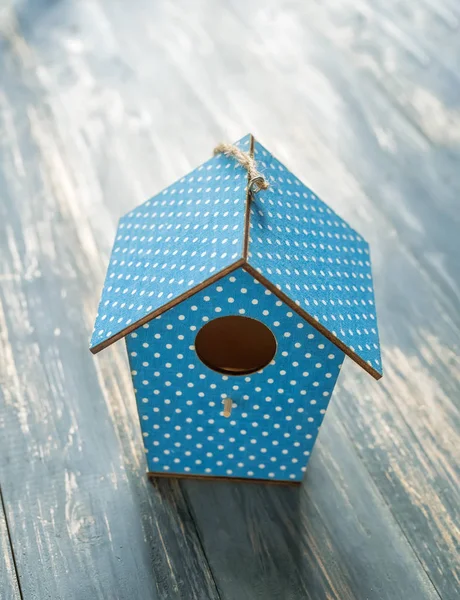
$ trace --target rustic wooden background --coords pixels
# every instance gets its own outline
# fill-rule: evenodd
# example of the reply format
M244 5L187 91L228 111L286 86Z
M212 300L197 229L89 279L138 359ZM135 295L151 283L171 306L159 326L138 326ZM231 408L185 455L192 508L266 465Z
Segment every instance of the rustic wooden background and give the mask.
M215 599L410 600L459 598L459 559L460 225L460 6L458 0L237 0L174 2L166 0L0 0L0 366L1 380L0 451L1 517L0 595L2 599ZM95 358L86 350L118 217L207 159L217 141L237 139L250 131L367 238L372 246L385 375L378 383L347 360L302 489L197 482L147 481L139 427L123 342Z

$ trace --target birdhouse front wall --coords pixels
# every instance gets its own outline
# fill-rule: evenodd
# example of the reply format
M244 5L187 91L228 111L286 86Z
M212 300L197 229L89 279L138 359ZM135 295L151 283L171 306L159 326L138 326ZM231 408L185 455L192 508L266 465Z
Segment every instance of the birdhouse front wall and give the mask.
M239 268L128 335L126 340L149 471L155 473L295 481L301 480L326 410L344 358L344 353L298 315L243 269ZM197 355L195 341L198 332L213 319L232 315L250 317L266 325L276 338L276 353L268 365L255 373L242 375L227 375L207 367ZM224 416L224 399L227 409L231 399L231 415Z

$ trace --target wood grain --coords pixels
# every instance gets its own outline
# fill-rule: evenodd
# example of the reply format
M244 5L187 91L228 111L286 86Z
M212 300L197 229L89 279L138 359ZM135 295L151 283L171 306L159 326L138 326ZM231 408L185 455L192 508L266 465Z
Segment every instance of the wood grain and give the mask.
M5 517L3 510L3 503L0 503L0 587L2 600L21 600L21 596L18 583L17 578L10 540Z
M11 37L2 47L5 69L2 73L0 170L1 202L2 284L0 290L2 388L5 392L1 415L2 458L0 464L0 479L24 597L53 598L216 598L215 587L181 491L176 482L162 482L153 487L147 480L139 426L124 349L120 347L96 362L88 352L88 336L105 261L97 246L97 237L88 224L87 206L79 201L84 192L78 185L62 139L35 71L40 68L31 50L17 32L8 31ZM23 77L19 82L15 72L22 69ZM97 221L102 223L103 211L98 214Z
M356 191L354 204L364 206L359 230L373 236L373 259L380 274L379 313L384 339L385 378L380 386L372 386L350 365L341 390L336 396L340 414L357 445L366 465L430 577L443 597L455 598L460 584L459 541L459 465L458 364L460 323L458 318L459 274L458 263L454 259L459 250L458 215L452 210L454 199L458 194L458 178L454 158L459 155L459 146L451 141L459 130L454 119L449 137L438 132L437 141L429 139L413 123L415 105L410 117L394 108L393 87L401 69L407 67L409 58L387 33L383 42L378 36L375 45L393 47L400 54L396 70L382 72L387 65L363 74L351 69L347 74L347 65L364 65L371 49L358 46L343 49L333 68L330 63L326 72L338 87L348 118L339 132L353 148L353 157L344 151L342 159L346 168L363 187ZM338 36L337 22L351 23L353 11L346 10L329 16L320 29L331 41ZM413 76L412 87L421 84L423 65L416 65L412 57ZM366 91L366 104L356 105L356 91L361 85ZM442 74L445 83L458 90L458 79ZM436 84L435 54L430 59L433 75L429 85ZM440 103L437 122L442 129L445 111ZM379 224L378 233L373 234L368 223ZM453 52L459 49L458 41L451 46ZM321 37L312 36L320 48ZM430 132L434 132L436 123L430 122ZM433 122L435 114L425 114Z
M0 473L12 539L20 550L16 555L25 597L33 593L42 598L66 598L78 592L82 597L203 598L216 596L212 578L203 559L194 526L177 483L165 483L154 488L147 483L137 416L126 362L122 347L96 364L87 351L88 329L83 320L85 291L93 285L86 277L91 270L80 251L71 217L62 213L54 203L55 198L45 179L36 190L42 198L48 198L48 206L40 205L40 217L29 212L25 204L8 194L2 217L22 224L17 228L6 228L0 236L9 242L3 255L20 269L4 280L0 294L2 310L2 364L6 365L5 402L2 408L2 439L4 446ZM29 174L33 172L33 164L46 171L37 154L29 166ZM59 221L51 238L48 233L57 215ZM30 279L23 274L31 268Z
M460 7L455 0L405 2L401 0L283 1L210 3L198 0L186 6L164 1L137 0L128 7L119 1L4 2L0 10L0 365L2 387L0 479L24 597L57 598L371 598L457 598L459 585L459 426L460 252L458 211L460 139ZM301 491L261 486L146 480L138 422L123 346L115 345L95 360L86 349L118 217L208 158L217 142L235 140L250 131L371 243L385 377L377 384L347 360Z

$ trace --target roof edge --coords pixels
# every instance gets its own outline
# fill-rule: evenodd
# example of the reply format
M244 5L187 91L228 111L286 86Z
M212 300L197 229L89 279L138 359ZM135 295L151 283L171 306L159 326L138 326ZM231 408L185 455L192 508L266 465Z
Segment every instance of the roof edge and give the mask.
M300 316L323 335L338 348L342 351L376 380L381 379L383 375L376 370L335 336L312 316L299 306L288 296L267 279L246 261L241 267L245 270L262 284Z
M106 340L90 348L91 353L95 355L117 341L125 337L136 329L201 291L238 269L242 268L261 283L302 318L317 330L342 351L376 380L381 379L383 375L376 370L360 357L313 317L267 279L243 258L241 258L204 281L155 310Z
M203 290L227 275L241 267L246 265L244 258L239 258L238 260L182 294L174 298L169 302L148 314L111 337L94 346L89 348L92 354L96 354L103 350L117 341L123 338L134 330L160 315L166 312L190 297Z

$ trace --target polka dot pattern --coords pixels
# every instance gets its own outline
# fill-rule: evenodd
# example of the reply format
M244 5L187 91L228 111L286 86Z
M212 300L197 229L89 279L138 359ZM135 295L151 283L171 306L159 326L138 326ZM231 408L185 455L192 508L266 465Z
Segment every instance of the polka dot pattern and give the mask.
M378 373L382 372L369 249L365 240L293 175L261 145L255 142L255 154L259 169L270 182L270 189L258 193L251 206L250 240L248 262L294 301Z
M295 481L301 480L331 396L343 360L344 354L243 269L239 269L131 333L126 339L149 470L155 472ZM226 376L209 369L198 358L194 348L195 337L202 326L213 318L239 314L258 319L269 327L277 339L277 351L272 362L260 372L246 376ZM230 418L223 417L223 400L226 396L234 400Z
M247 177L247 172L236 161L221 154L214 157L155 197L130 212L120 220L105 282L90 346L94 347L112 337L234 262L242 256ZM249 135L236 144L247 151L249 145Z

